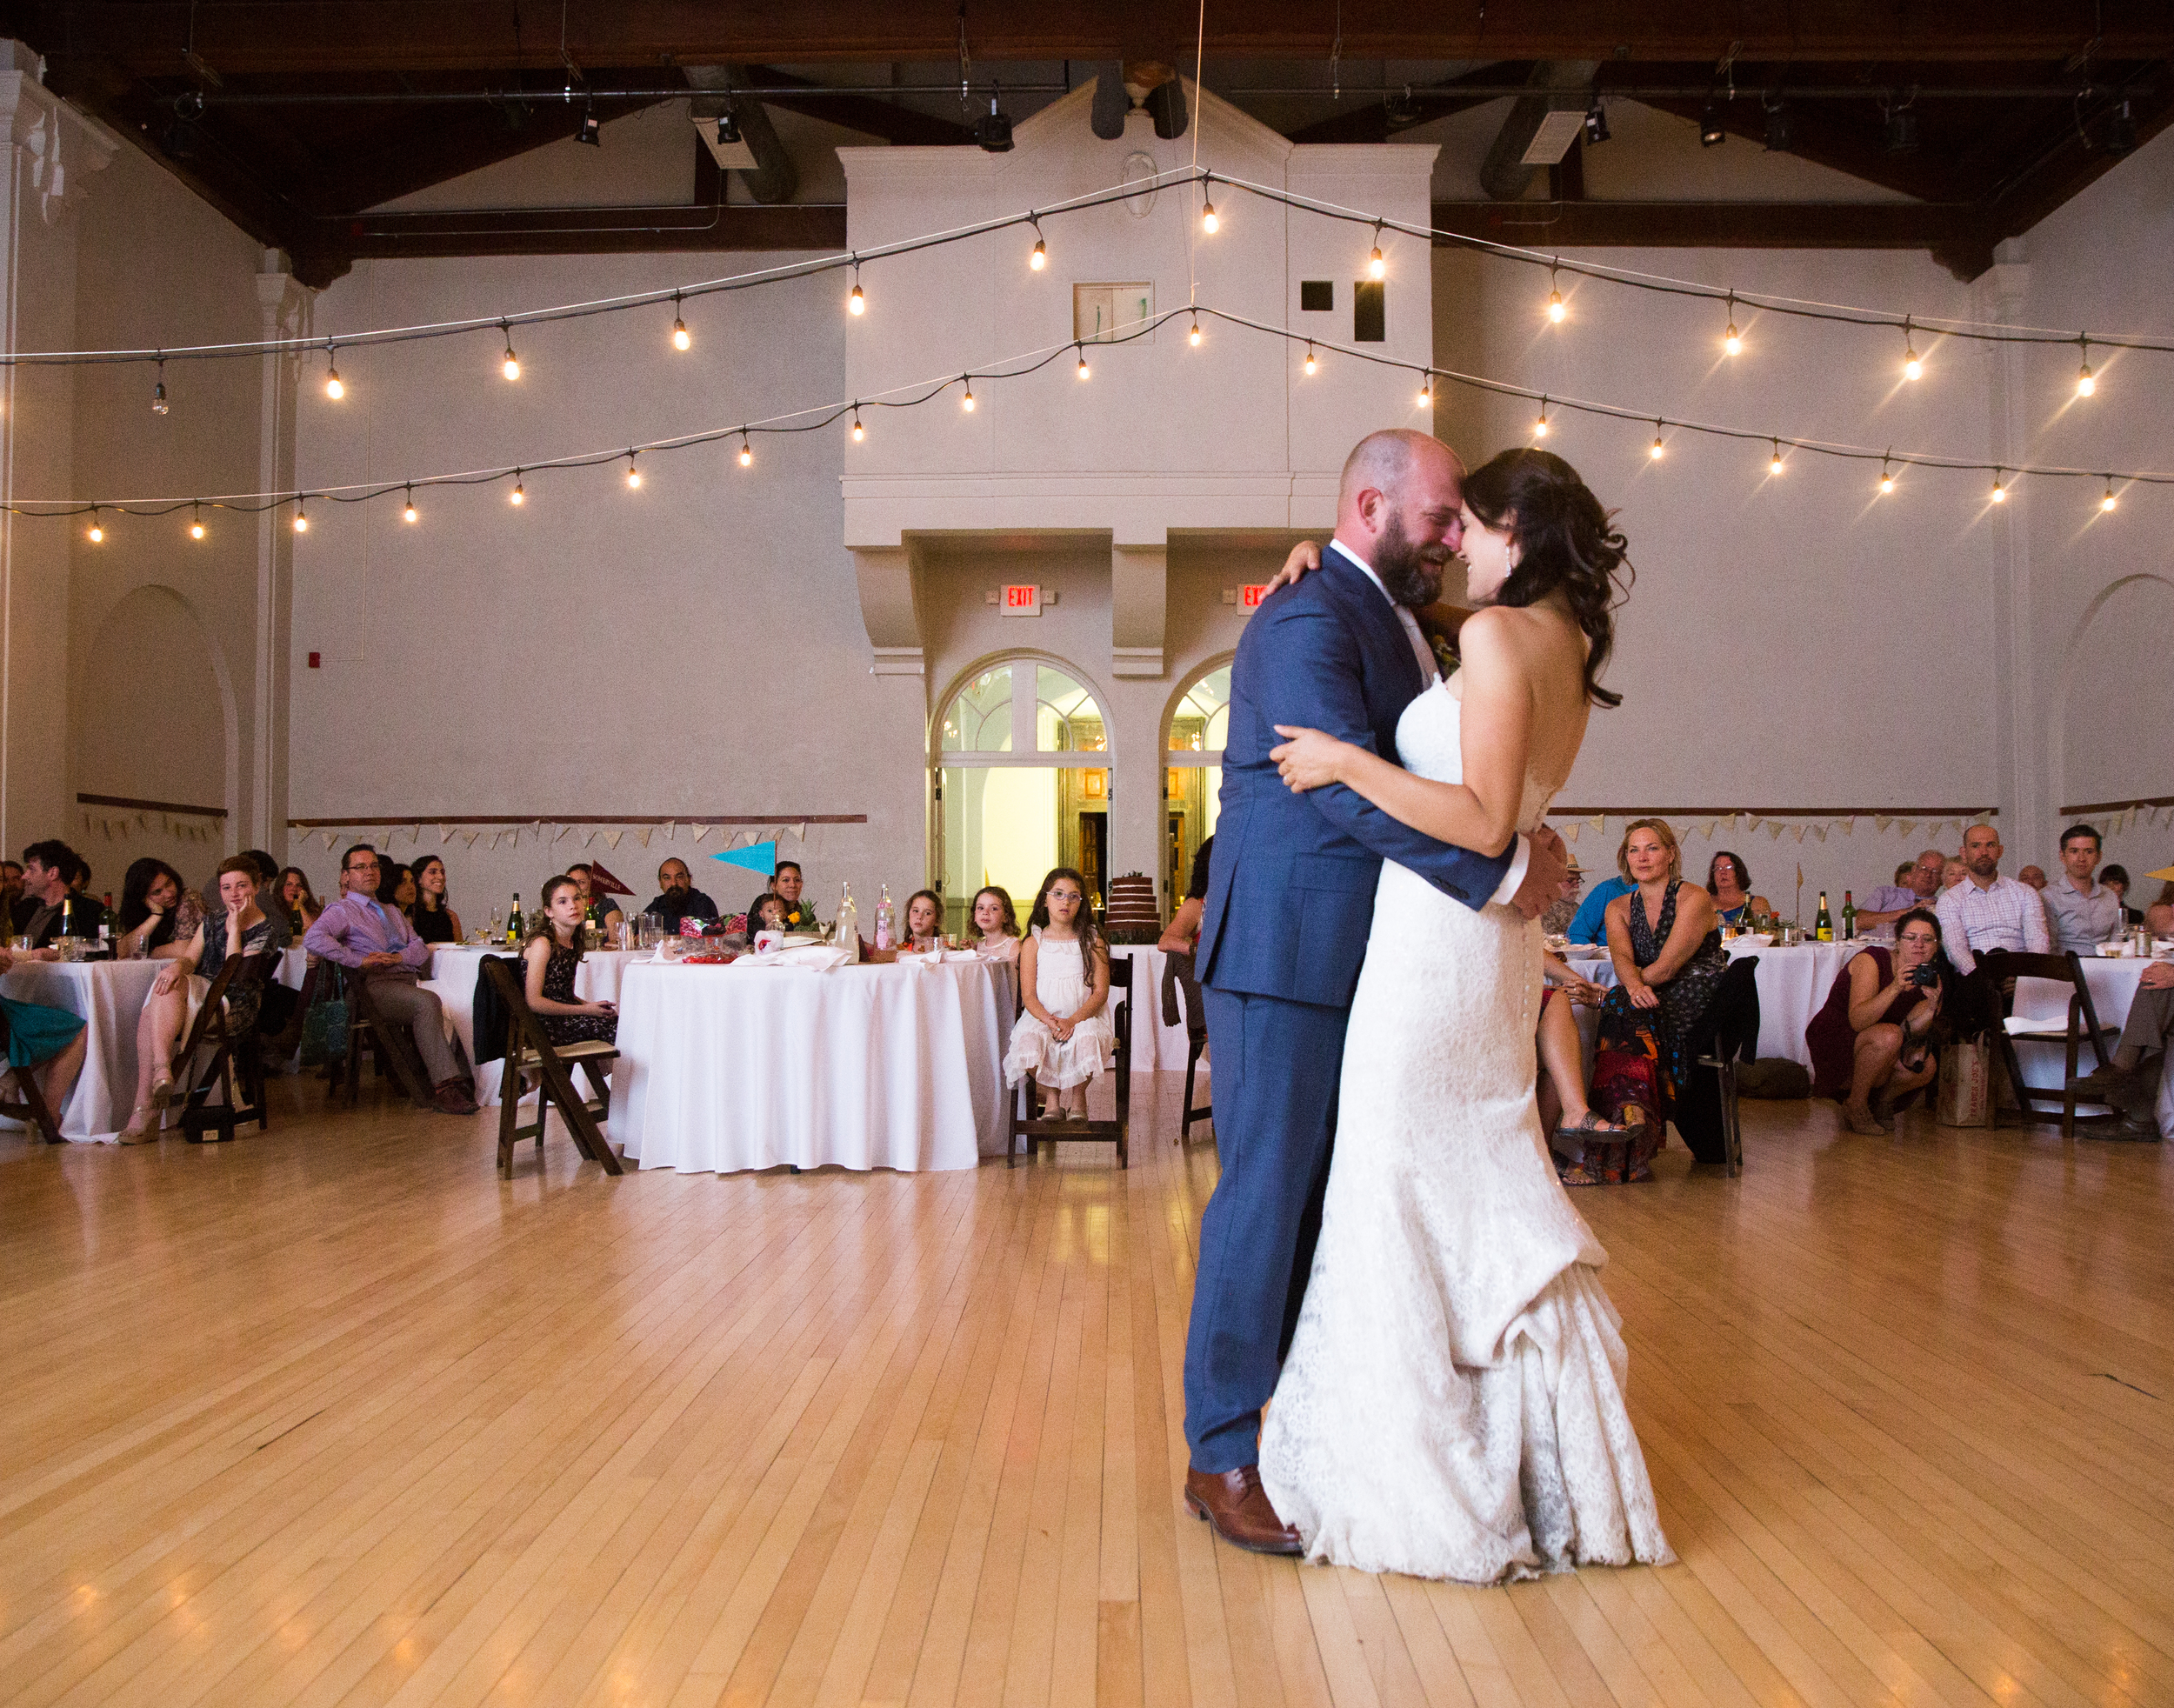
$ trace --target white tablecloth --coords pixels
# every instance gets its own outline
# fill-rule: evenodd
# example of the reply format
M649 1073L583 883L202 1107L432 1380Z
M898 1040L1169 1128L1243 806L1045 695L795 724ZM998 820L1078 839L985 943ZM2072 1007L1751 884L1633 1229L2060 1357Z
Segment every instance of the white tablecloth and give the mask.
M1137 1073L1166 1070L1182 1072L1186 1064L1190 1041L1184 1025L1164 1025L1160 988L1168 955L1154 944L1138 945L1111 945L1111 956L1129 957L1134 967L1131 1070ZM1204 1055L1202 1069L1204 1072L1208 1058Z
M166 962L152 959L77 963L21 962L0 981L0 991L11 998L64 1009L83 1017L88 1024L84 1067L58 1120L63 1137L72 1139L115 1142L133 1106L137 1071L137 1028L151 985Z
M503 1058L477 1064L474 1054L473 1010L481 961L485 955L511 956L515 952L501 945L481 946L439 944L434 951L430 978L420 983L420 987L436 992L467 1057L474 1067L478 1103L490 1106L497 1104ZM605 950L585 951L576 973L576 997L584 1001L617 1001L624 971L630 962L648 958L648 951Z
M1824 1004L1837 975L1865 943L1807 944L1782 949L1737 937L1725 944L1732 960L1745 954L1760 957L1754 975L1762 1013L1757 1053L1760 1057L1782 1057L1811 1066L1804 1035L1811 1019ZM1613 964L1604 953L1573 953L1566 958L1579 974L1606 989L1617 984ZM1578 1011L1590 1058L1596 1010Z
M962 958L930 964L863 965L822 972L807 969L637 964L624 971L610 1133L642 1167L718 1172L793 1165L931 1170L969 1168L1004 1151L1007 1124L1002 1064L1016 1004L1016 971L1010 964Z

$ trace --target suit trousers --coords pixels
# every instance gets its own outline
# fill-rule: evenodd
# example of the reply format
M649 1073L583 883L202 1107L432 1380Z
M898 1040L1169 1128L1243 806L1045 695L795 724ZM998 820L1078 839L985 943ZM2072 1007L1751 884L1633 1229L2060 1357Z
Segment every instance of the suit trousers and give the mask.
M1257 1463L1261 1411L1272 1394L1310 1270L1332 1144L1348 1010L1210 989L1204 991L1213 1064L1214 1125L1221 1172L1202 1221L1185 1364L1186 1431L1193 1468L1215 1475Z
M374 1011L385 1024L406 1029L425 1067L430 1090L460 1077L463 1071L445 1038L442 1005L435 992L421 990L412 979L392 976L376 976L368 978L368 996Z

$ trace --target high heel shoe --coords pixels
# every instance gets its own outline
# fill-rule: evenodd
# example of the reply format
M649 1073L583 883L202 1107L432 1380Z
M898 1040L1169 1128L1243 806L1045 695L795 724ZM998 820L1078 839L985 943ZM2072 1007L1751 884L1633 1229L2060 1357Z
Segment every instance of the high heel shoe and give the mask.
M135 1145L155 1143L160 1136L157 1129L153 1125L154 1111L143 1104L138 1104L131 1113L129 1124L118 1135L118 1142L123 1145Z
M168 1107L174 1097L174 1081L170 1075L163 1075L155 1080L150 1092L150 1108L155 1111L162 1111Z

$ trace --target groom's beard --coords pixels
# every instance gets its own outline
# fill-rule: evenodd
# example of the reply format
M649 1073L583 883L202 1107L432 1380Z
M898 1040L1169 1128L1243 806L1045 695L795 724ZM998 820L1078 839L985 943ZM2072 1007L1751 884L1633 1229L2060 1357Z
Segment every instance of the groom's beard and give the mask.
M1375 544L1374 569L1394 603L1417 610L1437 601L1449 553L1440 546L1424 548L1415 545L1404 532L1400 512L1393 512Z

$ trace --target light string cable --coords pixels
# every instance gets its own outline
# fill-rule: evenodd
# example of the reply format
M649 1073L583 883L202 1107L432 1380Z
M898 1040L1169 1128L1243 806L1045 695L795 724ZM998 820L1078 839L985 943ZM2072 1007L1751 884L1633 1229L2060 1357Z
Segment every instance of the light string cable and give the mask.
M1504 261L1655 294L1745 304L1779 316L1911 334L1912 330L1991 344L2074 345L2083 351L2086 370L2091 348L2174 354L2174 338L1966 320L1817 301L1565 258L1558 252L1516 246L1302 195L1194 164L1058 202L869 248L837 252L770 268L516 312L485 314L441 322L270 339L157 347L0 352L0 367L181 362L320 351L331 344L349 348L399 344L638 310L681 299L750 290L944 246L1024 224L1039 232L1041 219L1091 210L1188 183L1210 187L1217 181L1253 197L1339 222L1388 230Z
M351 505L400 493L410 509L416 490L489 484L542 471L571 470L624 463L633 457L769 436L791 436L815 432L865 410L912 409L932 402L957 385L970 397L972 382L1022 379L1083 350L1082 340L1070 338L1003 358L862 395L763 417L627 444L457 471L257 492L165 497L76 499L23 499L0 505L0 512L25 517L65 517L111 512L149 520L205 507L242 514L260 514L312 500ZM1121 324L1094 343L1104 346L1130 344L1191 310L1173 307L1140 320Z

